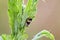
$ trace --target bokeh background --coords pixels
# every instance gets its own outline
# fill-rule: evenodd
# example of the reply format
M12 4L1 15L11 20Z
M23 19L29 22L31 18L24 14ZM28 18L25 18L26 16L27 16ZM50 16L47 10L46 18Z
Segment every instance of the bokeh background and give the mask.
M27 30L27 32L29 36L28 40L31 40L36 33L40 32L40 31L45 29L49 31L54 34L56 40L60 40L60 0L39 0L37 6L37 13L34 21L32 22ZM0 0L0 35L3 34L9 34L10 32L10 30L8 20L7 7L8 9L8 0ZM50 40L48 38L44 37L42 38L40 39L42 40ZM26 2L28 0L24 0L26 4Z

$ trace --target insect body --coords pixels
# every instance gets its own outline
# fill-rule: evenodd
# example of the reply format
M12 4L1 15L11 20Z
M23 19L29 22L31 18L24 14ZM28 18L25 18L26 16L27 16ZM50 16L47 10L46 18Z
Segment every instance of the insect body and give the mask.
M32 22L32 18L27 18L26 21L26 26L30 26L28 25Z

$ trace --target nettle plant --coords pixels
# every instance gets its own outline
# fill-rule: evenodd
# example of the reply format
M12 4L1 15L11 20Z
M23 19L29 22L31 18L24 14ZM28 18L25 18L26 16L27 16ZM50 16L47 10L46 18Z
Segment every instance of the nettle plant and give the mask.
M8 11L9 23L11 30L11 34L10 35L2 34L1 38L3 38L0 40L27 40L28 36L25 29L26 29L33 20L35 17L36 10L37 0L28 0L27 4L25 6L24 4L24 0L8 0ZM51 40L55 40L54 36L48 31L46 30L42 30L42 31L36 34L32 40L37 40L42 37L44 36L50 38Z

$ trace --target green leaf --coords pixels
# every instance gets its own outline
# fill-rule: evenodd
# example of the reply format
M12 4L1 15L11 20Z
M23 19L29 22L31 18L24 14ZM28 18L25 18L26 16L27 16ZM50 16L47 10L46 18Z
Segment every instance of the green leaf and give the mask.
M31 40L36 40L44 36L50 38L51 40L55 40L54 35L53 37L53 33L52 35L49 31L46 30L44 30L35 35L33 39Z
M22 14L22 4L23 0L8 0L8 12L9 20L9 24L11 28L11 31L12 35L16 35L18 32L18 27L20 27L20 25Z
M33 18L35 16L36 8L37 0L28 0L26 7L24 11L27 15L28 13L28 17Z
M2 34L2 39L5 40L13 40L11 36L11 35Z

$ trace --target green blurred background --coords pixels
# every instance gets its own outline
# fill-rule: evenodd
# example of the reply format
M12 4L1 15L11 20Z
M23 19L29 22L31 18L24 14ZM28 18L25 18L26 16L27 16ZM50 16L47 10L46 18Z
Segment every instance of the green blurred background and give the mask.
M35 34L39 32L44 29L48 30L49 31L54 34L56 40L60 40L60 0L39 0L37 7L37 12L35 20L31 23L29 29L28 27L27 32L29 36L28 40L31 40ZM9 34L10 32L10 30L8 20L8 15L7 10L8 6L7 3L8 5L8 0L0 0L0 35L3 34ZM42 40L50 40L48 38L44 37L42 38L40 39ZM24 0L26 4L26 2L28 0Z

